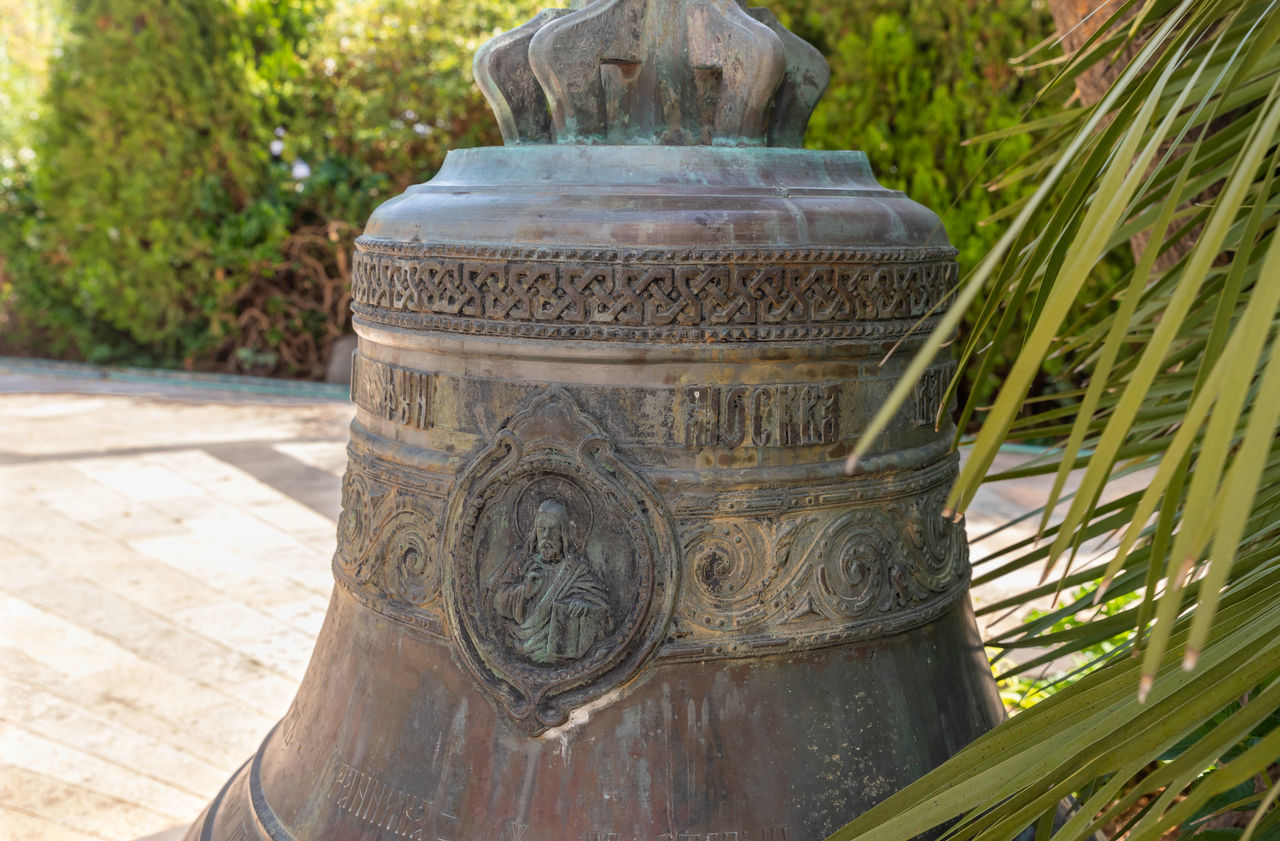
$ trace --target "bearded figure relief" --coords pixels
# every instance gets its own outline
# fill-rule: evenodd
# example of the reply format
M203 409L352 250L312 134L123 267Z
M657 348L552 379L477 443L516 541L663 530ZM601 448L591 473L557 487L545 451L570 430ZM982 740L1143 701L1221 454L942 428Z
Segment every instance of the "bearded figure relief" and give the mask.
M558 500L548 499L540 504L531 529L523 545L507 564L494 594L495 612L506 621L515 648L535 663L551 665L570 662L581 658L613 630L614 621L606 587L582 553L570 545L570 518L566 506Z

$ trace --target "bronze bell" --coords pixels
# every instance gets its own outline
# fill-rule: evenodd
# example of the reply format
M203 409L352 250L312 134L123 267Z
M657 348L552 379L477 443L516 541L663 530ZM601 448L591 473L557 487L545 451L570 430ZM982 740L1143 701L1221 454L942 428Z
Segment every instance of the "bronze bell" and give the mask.
M944 393L954 362L940 357L856 476L842 474L843 458L894 384L936 307L957 281L955 254L936 215L874 181L863 153L795 149L829 75L825 60L766 11L727 0L597 0L547 12L486 44L476 56L476 77L498 116L506 146L452 151L436 177L379 207L356 246L353 288L358 347L351 394L359 410L352 429L330 609L294 705L186 836L190 839L413 839L449 841L817 841L953 753L1003 717L967 599L969 571L964 527L940 515L956 466Z

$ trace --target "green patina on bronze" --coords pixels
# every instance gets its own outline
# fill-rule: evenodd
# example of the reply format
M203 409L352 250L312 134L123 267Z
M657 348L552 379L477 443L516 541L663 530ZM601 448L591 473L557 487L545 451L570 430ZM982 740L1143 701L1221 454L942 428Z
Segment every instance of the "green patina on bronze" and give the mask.
M939 357L894 425L850 478L840 468L956 281L955 253L934 213L876 182L862 153L802 151L804 127L829 75L823 58L766 12L728 0L597 0L546 12L480 48L475 76L496 112L507 146L451 152L438 176L379 207L356 246L352 297L359 340L351 395L357 406L334 567L338 586L310 668L291 711L188 837L193 838L426 838L508 841L817 841L992 726L1002 715L968 605L969 564L963 526L941 516L943 499L956 470L945 387L954 363Z
M542 12L526 24L489 41L475 54L475 78L495 111L505 144L544 143L638 145L802 146L806 123L831 77L827 63L817 50L782 26L772 12L728 0L648 0L600 0Z

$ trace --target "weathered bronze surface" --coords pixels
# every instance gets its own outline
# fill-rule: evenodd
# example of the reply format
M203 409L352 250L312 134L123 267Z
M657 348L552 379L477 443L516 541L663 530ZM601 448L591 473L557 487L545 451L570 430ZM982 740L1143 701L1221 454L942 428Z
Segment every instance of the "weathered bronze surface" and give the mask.
M437 177L378 208L357 246L353 295L359 341L351 393L357 405L334 567L337 588L310 667L291 710L187 836L192 839L441 839L445 841L817 841L995 724L1001 713L966 597L969 573L964 527L940 515L956 467L942 395L954 363L940 357L856 477L841 474L843 457L891 388L916 341L907 331L932 313L956 281L955 255L935 214L875 182L862 153L796 150L828 73L822 58L765 12L725 0L599 0L544 14L481 48L476 76L496 111L508 146L452 152Z

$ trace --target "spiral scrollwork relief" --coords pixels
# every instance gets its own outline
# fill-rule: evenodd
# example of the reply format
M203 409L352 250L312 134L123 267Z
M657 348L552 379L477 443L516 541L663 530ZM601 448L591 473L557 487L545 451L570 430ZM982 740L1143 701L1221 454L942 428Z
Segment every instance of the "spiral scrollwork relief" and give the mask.
M355 580L362 583L368 580L374 571L370 549L370 534L372 527L373 507L368 480L359 472L349 467L344 476L342 488L342 508L338 524L338 542L336 563Z
M955 516L946 513L947 489L937 489L929 495L929 504L924 513L925 520L928 525L926 544L934 557L934 565L941 566L950 561L950 571L953 578L967 577L969 569L968 539L963 515Z
M873 508L859 509L836 521L816 543L816 595L832 614L844 618L852 618L864 615L875 606L883 591L886 562L891 562L902 552L897 527L884 511Z
M731 656L835 644L894 632L926 622L957 602L967 586L967 554L962 528L940 517L945 491L941 486L891 500L811 510L796 516L772 517L712 518L686 531L682 586L674 630L663 652L669 657Z
M682 613L687 622L710 629L746 627L763 620L767 614L761 596L766 584L769 560L758 530L735 521L712 521L695 528L685 541L685 579L683 591L686 603L682 605Z
M440 569L435 557L436 537L434 524L431 519L416 512L401 512L392 519L390 537L387 544L385 567L387 588L391 595L410 605L421 606L436 600L440 594Z
M687 532L684 539L684 578L681 595L677 635L684 638L703 637L731 631L746 632L766 627L772 617L792 604L804 579L804 571L792 562L791 550L796 538L814 518L803 516L783 519L766 518L714 519L696 526Z
M778 505L779 489L758 490L759 500L739 495L713 511L687 509L672 547L656 552L651 521L632 512L654 510L656 502L625 504L631 493L643 498L642 483L623 494L615 485L626 469L607 441L563 394L555 394L536 413L542 433L564 436L577 425L579 437L550 449L539 444L531 450L512 435L501 435L484 458L484 479L465 500L459 495L458 522L487 528L462 542L491 560L492 570L475 560L458 592L458 617L485 614L498 630L486 644L505 662L497 690L522 682L577 691L570 672L593 673L625 648L635 620L650 615L655 657L677 659L742 656L767 651L790 651L869 638L924 624L961 599L968 583L968 554L963 525L942 516L951 466L921 468L916 475L894 480L887 495L805 496L797 506ZM357 453L345 479L335 569L339 584L373 610L452 638L447 606L449 550L442 544L448 486L424 484L402 470ZM594 625L577 616L582 655L545 662L515 639L495 594L529 566L529 537L549 500L565 508L564 547L568 557L582 557L605 593L609 615ZM513 690L503 696L514 717L552 721L564 711L553 698ZM623 607L645 603L651 577L656 585L664 574L673 576L662 598L670 600L670 622L658 640L660 621L641 606L633 615Z
M942 512L946 496L946 488L938 488L903 503L891 504L889 510L900 521L912 562L890 565L893 604L903 605L928 598L930 594L946 591L967 569L967 546L962 525L944 516Z
M338 544L334 560L336 579L365 603L376 609L403 615L419 624L435 628L440 626L438 601L441 589L438 544L436 501L400 487L384 484L372 477L354 460L349 467L343 481L343 506L338 525Z

